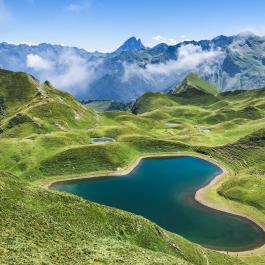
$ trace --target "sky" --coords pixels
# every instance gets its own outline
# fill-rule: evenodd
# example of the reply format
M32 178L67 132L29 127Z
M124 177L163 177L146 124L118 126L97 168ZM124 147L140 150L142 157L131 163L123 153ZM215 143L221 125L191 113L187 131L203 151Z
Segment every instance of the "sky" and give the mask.
M83 48L89 51L99 51L106 52L113 51L132 35L140 38L145 46L153 46L161 42L172 44L186 40L210 39L219 35L233 35L243 31L251 31L259 35L265 35L265 18L264 14L265 6L265 0L224 0L218 1L210 0L86 0L0 0L0 42L37 44L45 42Z

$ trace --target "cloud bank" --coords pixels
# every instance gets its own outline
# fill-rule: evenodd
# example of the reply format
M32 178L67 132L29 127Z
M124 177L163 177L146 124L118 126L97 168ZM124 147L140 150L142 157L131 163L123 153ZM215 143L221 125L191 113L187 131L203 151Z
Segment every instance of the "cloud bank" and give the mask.
M53 60L47 59L35 54L28 54L26 60L26 66L33 69L38 74L39 78L43 81L48 80L57 87L61 89L69 92L76 95L86 89L98 76L96 69L101 64L100 60L89 62L83 58L71 49L60 54L57 58Z
M26 58L26 63L27 67L32 68L36 71L49 70L51 70L53 67L53 63L51 61L47 60L36 54L28 54Z
M188 41L189 40L187 36L183 34L184 35L180 35L178 39L164 37L164 36L159 35L152 37L152 40L156 42L157 44L161 43L165 43L169 45L175 45L179 43L184 41Z
M122 72L118 78L125 88L133 84L140 84L144 87L149 87L156 90L161 90L161 87L166 87L180 80L189 72L194 71L204 75L210 75L215 72L222 62L225 56L224 52L217 49L203 50L200 46L190 44L182 46L176 50L176 60L169 60L164 63L152 64L148 64L144 66L140 66L136 63L122 63ZM76 96L89 94L89 89L94 87L91 85L102 77L108 74L113 74L113 69L106 68L103 58L88 58L76 53L75 49L66 49L57 55L50 56L50 57L37 54L28 54L26 58L26 65L29 69L34 71L41 81L48 80L57 87L62 90L67 91Z
M224 52L219 50L204 50L199 46L188 44L180 47L177 53L177 60L170 60L165 63L153 64L148 64L144 67L141 67L136 64L124 64L124 73L122 78L124 82L126 82L136 77L140 77L146 81L151 81L155 82L163 77L165 78L175 74L183 74L189 71L201 71L207 74L211 74L214 70L214 66L219 64L224 58Z
M176 45L177 43L177 41L176 40L172 38L168 38L158 35L151 38L158 43L166 43L170 45Z

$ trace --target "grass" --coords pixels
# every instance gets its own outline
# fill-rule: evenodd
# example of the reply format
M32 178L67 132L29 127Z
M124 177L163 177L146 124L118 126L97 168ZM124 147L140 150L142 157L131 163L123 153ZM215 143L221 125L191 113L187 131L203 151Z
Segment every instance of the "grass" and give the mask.
M6 191L1 197L1 214L6 217L1 219L1 234L0 251L2 264L122 264L200 264L205 264L207 258L211 265L220 260L223 264L241 264L239 260L235 263L232 258L206 250L199 246L190 243L182 238L167 232L141 217L108 207L101 206L64 193L59 193L45 190L41 188L31 188L26 182L15 176L1 172L1 189Z
M210 84L195 73L190 73L176 89L172 91L172 94L179 95L187 97L191 97L196 96L208 94L209 95L216 96L218 93L216 89Z
M232 144L220 147L208 149L205 149L204 152L212 156L217 158L231 168L235 175L220 186L218 190L218 194L225 198L253 207L265 214L265 193L259 192L265 188L265 180L264 175L265 163L263 159L265 155L265 129L261 129L256 132L249 135Z
M175 102L168 97L168 96L161 93L146 93L146 94L139 98L134 105L132 109L133 113L138 114L145 113L143 112L148 112L154 110L159 109L160 106L174 106L175 104Z
M4 130L0 134L0 191L1 230L0 235L0 254L2 264L192 264L196 265L207 264L265 264L265 255L254 255L240 259L208 250L166 231L140 216L89 202L75 196L43 189L38 186L52 179L61 179L117 170L129 166L140 156L152 153L173 153L191 152L205 155L223 163L229 168L229 175L218 184L207 192L208 200L246 214L265 224L265 199L264 195L265 181L265 129L265 90L259 90L233 93L213 94L211 88L200 79L192 75L188 78L194 87L203 89L204 93L192 98L158 93L148 93L138 99L133 108L135 114L123 111L115 111L98 113L82 105L68 94L58 91L47 82L41 84L32 77L22 73L0 71L0 127ZM92 137L115 137L116 143L89 144ZM167 126L168 122L175 123L173 127ZM16 97L12 98L12 88ZM207 128L208 132L200 131Z

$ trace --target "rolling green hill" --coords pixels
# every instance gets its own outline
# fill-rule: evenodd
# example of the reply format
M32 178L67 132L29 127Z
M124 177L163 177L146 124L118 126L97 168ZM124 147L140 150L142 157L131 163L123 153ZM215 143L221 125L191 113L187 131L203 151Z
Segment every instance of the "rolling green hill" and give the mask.
M23 136L36 133L39 134L55 131L64 131L76 128L84 128L95 125L96 117L94 111L85 107L79 103L71 96L67 93L64 93L57 90L48 82L42 84L33 77L24 73L0 70L0 94L2 109L3 109L1 119L2 136L14 137Z
M203 79L195 73L190 73L182 82L180 85L171 92L174 96L175 95L192 98L193 97L205 95L210 95L215 96L219 93L218 92L212 85Z
M265 225L265 202L263 192L265 181L264 175L265 146L263 142L265 138L265 90L230 93L216 95L204 81L193 75L188 77L190 83L204 93L189 98L182 96L148 93L137 100L133 108L133 113L118 111L97 113L83 106L68 94L58 91L48 81L42 84L28 74L0 70L0 108L1 112L0 157L0 212L1 216L0 247L1 264L185 264L189 265L244 264L264 264L265 253L239 258L206 249L164 230L153 223L139 216L119 210L89 202L75 196L46 189L41 186L53 180L104 173L128 167L140 156L148 154L171 153L190 153L209 156L226 165L229 169L229 175L217 186L210 191L209 199L223 202L233 209L249 215ZM115 138L116 142L110 143L90 144L91 138L103 136Z
M155 93L149 92L138 98L135 103L132 107L132 112L136 114L140 114L146 112L148 112L165 107L169 107L176 106L176 103L180 105L200 105L204 107L204 108L208 105L219 101L219 94L217 90L210 84L194 73L191 73L185 78L179 86L173 89L167 94L159 93Z
M88 101L82 101L82 104L86 105L88 107L100 112L109 111L129 111L131 106L131 103L126 103L110 100L92 100Z

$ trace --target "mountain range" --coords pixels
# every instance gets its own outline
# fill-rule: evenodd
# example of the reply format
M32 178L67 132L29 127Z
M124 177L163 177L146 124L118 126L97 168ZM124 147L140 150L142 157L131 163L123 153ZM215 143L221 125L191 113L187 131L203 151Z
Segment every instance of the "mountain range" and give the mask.
M132 101L148 91L156 92L163 91L168 91L179 85L185 76L190 72L195 72L211 83L220 91L232 91L236 90L261 88L265 86L265 37L258 36L247 32L232 36L219 36L210 40L186 41L173 45L161 43L151 48L143 46L141 40L134 37L129 39L115 51L110 53L88 52L83 49L43 43L38 45L31 45L23 44L17 45L5 43L0 43L0 67L4 69L27 72L35 76L42 81L48 80L62 90L69 92L80 100L116 100L124 102Z

